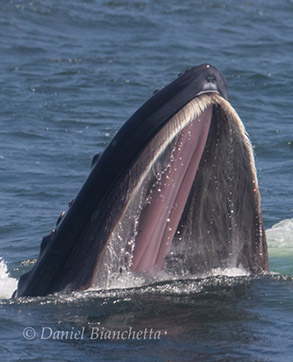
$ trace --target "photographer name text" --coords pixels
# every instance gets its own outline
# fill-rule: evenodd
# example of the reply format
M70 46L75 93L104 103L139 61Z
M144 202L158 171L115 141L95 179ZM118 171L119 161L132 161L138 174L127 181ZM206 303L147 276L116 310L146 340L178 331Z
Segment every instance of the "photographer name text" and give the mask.
M102 327L89 327L91 328L82 327L78 329L73 327L67 330L54 329L50 327L42 327L38 330L31 327L26 327L23 331L23 337L27 340L32 340L36 338L43 340L82 340L86 339L93 340L157 340L161 339L161 336L167 334L167 331L154 330L153 328L146 328L142 330L136 330L131 327L123 330L109 330Z

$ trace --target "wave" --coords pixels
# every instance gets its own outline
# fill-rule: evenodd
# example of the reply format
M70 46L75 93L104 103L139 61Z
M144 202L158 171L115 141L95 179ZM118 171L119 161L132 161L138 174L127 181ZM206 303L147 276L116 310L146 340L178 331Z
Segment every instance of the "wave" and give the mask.
M272 226L273 227L267 230L266 229L267 240L269 249L272 248L293 248L293 219L285 219Z
M11 277L8 272L7 266L5 262L1 257L0 260L0 299L6 299L11 297L13 293L16 289L18 280L16 279Z

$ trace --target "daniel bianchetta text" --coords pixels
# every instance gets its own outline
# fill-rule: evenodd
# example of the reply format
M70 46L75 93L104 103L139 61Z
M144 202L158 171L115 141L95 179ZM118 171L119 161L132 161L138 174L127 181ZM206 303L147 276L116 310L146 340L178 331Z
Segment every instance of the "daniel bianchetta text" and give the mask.
M23 331L23 337L27 340L39 339L42 340L83 340L87 339L92 340L159 340L163 335L167 335L167 331L155 330L152 328L147 328L140 330L136 330L131 327L129 327L123 330L109 330L102 327L82 327L78 329L73 327L67 330L56 329L49 327L42 327L38 329L35 329L31 327L26 327Z

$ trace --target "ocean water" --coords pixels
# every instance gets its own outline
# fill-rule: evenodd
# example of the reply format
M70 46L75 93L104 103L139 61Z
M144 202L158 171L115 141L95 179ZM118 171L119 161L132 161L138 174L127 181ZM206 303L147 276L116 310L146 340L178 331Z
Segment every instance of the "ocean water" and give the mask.
M1 361L78 361L83 360L122 361L293 361L293 128L292 105L293 61L293 0L220 1L162 0L121 1L75 0L3 0L0 4L0 251L0 341ZM205 62L216 65L224 74L228 84L229 100L240 116L253 143L260 187L263 215L268 240L270 272L266 276L251 277L242 270L214 270L204 276L181 280L153 280L149 283L127 276L111 289L68 294L60 293L49 297L9 299L21 274L31 268L38 255L41 239L54 227L56 219L76 195L89 172L92 156L104 148L118 129L155 90L164 87L186 69Z

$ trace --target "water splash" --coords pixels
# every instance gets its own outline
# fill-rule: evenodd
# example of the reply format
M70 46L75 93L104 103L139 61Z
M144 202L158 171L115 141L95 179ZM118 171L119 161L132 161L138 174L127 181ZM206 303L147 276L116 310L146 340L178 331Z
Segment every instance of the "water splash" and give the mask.
M129 291L133 289L137 289L141 290L147 288L153 288L154 285L159 284L167 284L165 285L176 283L182 281L192 281L192 285L197 284L200 280L200 289L191 287L189 291L195 292L200 291L207 280L217 278L228 278L249 277L252 275L243 268L239 267L232 267L230 268L214 268L204 273L179 275L170 274L165 271L156 272L155 274L151 275L144 274L136 275L129 271L121 274L117 273L112 275L111 282L107 284L108 288L102 288L93 286L86 291L91 292L107 293L113 291L111 290ZM176 293L180 294L180 289L178 289Z
M17 287L17 280L14 278L10 277L8 271L7 266L4 260L0 257L0 299L6 299L10 298Z
M286 219L281 221L274 225L273 226L272 228L267 230L266 232L268 243L269 248L293 248L293 219Z
M293 219L285 219L276 224L270 229L266 231L268 245L269 263L269 267L270 271L274 271L283 275L293 275L293 268L292 264L293 252Z

